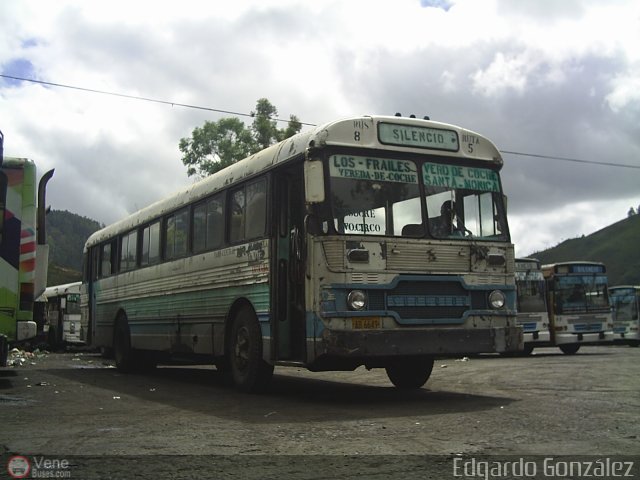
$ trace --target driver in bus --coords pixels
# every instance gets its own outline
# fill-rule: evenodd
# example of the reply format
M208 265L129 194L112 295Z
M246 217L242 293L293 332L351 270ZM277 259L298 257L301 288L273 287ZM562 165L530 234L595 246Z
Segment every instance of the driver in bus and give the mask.
M453 201L447 199L441 206L440 212L441 214L439 218L434 219L431 221L432 233L438 237L446 237L451 235L453 231L454 218L455 214Z

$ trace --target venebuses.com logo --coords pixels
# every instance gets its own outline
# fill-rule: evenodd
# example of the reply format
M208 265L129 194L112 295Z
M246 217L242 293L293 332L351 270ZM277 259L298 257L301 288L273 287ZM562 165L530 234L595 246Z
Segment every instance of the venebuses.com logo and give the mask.
M22 455L14 455L9 458L6 467L7 472L12 479L36 478L49 479L66 479L71 478L70 463L68 459L52 459L42 456L34 457L30 459Z

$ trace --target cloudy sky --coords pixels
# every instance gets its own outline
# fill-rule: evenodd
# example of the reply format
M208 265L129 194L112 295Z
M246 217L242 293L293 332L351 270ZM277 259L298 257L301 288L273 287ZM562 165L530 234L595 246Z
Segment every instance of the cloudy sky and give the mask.
M517 255L526 255L574 237L589 234L626 217L629 208L640 206L640 3L636 0L332 0L130 1L13 0L0 2L0 71L3 75L241 113L252 111L258 98L267 97L278 109L280 119L295 113L303 122L317 124L351 115L409 113L470 128L491 138L501 151L583 160L588 163L504 153L503 185L509 197L509 218ZM108 224L192 182L181 162L178 142L207 120L219 120L225 114L46 85L0 77L0 128L5 134L5 155L29 157L37 161L41 173L50 168L57 169L48 191L48 202L54 209L67 210Z

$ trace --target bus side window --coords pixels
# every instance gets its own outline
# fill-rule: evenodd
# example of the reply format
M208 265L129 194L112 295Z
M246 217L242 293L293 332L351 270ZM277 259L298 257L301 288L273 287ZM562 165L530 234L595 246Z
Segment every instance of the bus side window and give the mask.
M142 234L142 245L141 260L140 262L141 266L145 266L154 264L158 262L160 258L160 222L158 221L144 228Z
M212 249L219 248L223 245L224 239L224 217L225 199L224 195L218 195L210 200L207 205L207 217L206 240L207 248Z
M244 239L245 206L245 195L244 188L232 192L231 201L229 235L229 239L231 243L235 243Z
M247 202L246 215L246 239L251 239L263 236L265 232L266 220L266 208L267 204L266 197L266 180L263 179L247 186L246 193Z
M172 259L182 257L186 255L188 250L189 216L189 209L186 208L168 217L165 224L165 259Z
M224 237L224 224L223 220L224 200L224 195L218 195L202 203L195 206L193 212L193 222L194 226L193 233L193 249L194 253L213 250L222 246Z
M100 252L100 268L99 275L101 278L109 276L113 273L112 266L112 243L107 243L102 246Z
M120 262L120 271L127 271L132 270L136 267L137 241L137 229L121 237Z
M264 235L266 227L266 180L262 179L231 192L231 199L232 203L230 211L230 232L229 239L231 243L234 243L259 237Z

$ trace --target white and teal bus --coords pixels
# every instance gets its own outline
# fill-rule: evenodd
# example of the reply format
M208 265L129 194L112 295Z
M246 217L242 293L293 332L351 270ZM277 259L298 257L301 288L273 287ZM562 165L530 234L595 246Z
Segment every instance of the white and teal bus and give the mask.
M530 355L535 347L550 346L549 317L546 301L545 279L542 273L540 261L532 258L517 258L515 270L517 295L517 312L518 324L523 328L524 342L523 355Z
M429 378L435 356L456 356L473 353L522 350L522 329L516 325L514 263L499 172L503 163L498 149L482 135L455 126L414 118L367 116L332 122L296 135L235 164L92 235L86 243L82 306L89 343L113 351L117 367L123 371L147 367L174 355L187 355L229 371L240 390L256 391L266 387L276 365L296 365L315 371L385 368L392 383L400 388L420 388Z
M613 328L611 308L607 291L607 278L605 265L598 262L584 262L577 261L551 264L542 267L547 287L550 335L552 344L558 346L564 354L575 354L579 349L581 345L602 345L607 341L605 333Z
M75 345L82 344L81 335L80 288L82 282L74 282L72 283L48 287L40 298L46 303L45 312L47 337L48 343L51 348L57 348L68 344Z
M640 305L640 286L623 285L625 286L619 286L609 287L609 295L613 309L614 320L611 335L611 339L614 344L626 344L636 347L640 345L640 321L639 317Z
M44 218L45 195L46 185L53 174L53 170L45 173L38 184L35 163L29 159L4 157L2 153L2 135L0 131L0 366L6 366L10 346L33 338L37 332L37 326L34 320L34 301L45 289L48 264L48 247L46 240Z

